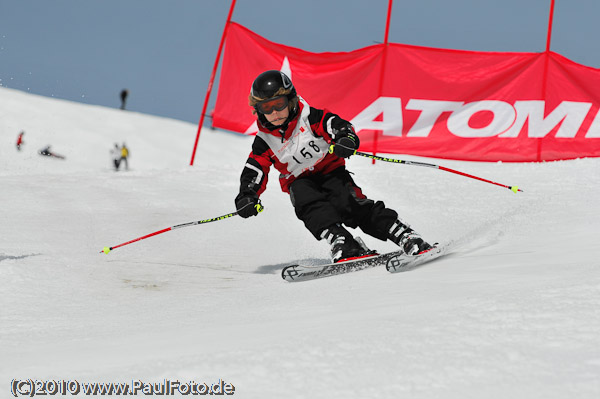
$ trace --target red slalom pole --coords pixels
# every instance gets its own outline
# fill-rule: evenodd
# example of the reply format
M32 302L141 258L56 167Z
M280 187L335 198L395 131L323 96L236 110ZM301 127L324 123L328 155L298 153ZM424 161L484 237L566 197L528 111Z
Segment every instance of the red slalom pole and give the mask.
M378 95L381 97L383 94L383 90L385 74L385 68L387 63L388 45L389 34L393 0L389 0L387 13L386 24L384 39L382 51L382 59L380 73L379 78ZM378 137L379 133L375 132L373 140L373 153L376 154L378 147ZM372 164L375 164L375 159L372 159Z
M206 113L207 108L215 77L224 43L231 20L232 15L235 7L236 0L232 0L232 1L227 19L221 39L218 50L217 55L212 72L207 91L198 127L190 163L190 166L193 166L200 135Z
M234 212L228 214L208 219L186 223L173 226L139 237L129 241L110 247L105 247L99 252L107 254L114 249L148 238L154 236L176 229L190 226L208 223L225 219L235 216L239 213ZM261 212L263 208L260 205L260 208L257 208L258 212Z
M438 169L470 178L492 184L502 187L507 188L516 193L519 192L523 192L523 190L519 189L518 186L510 186L499 183L479 177L462 172L442 166L422 162L402 160L390 158L382 157L361 152L355 151L355 154L365 157L385 162L404 164L420 166Z
M550 51L550 46L552 34L553 20L555 1L556 0L551 0L549 16L549 19L547 32L546 49L545 51L548 52Z
M442 166L438 166L436 165L438 169L453 173L474 179L492 184L506 188L507 188L516 193L517 191L522 192L524 191L520 189L519 190L518 186L510 186L499 183L489 180L472 175L462 172L455 170ZM412 164L409 162L407 162L407 164Z
M162 233L169 231L173 229L173 227L169 227L141 237L139 237L130 241L115 246L109 247L104 247L102 251L99 252L101 253L105 253L107 254L114 249L133 243Z

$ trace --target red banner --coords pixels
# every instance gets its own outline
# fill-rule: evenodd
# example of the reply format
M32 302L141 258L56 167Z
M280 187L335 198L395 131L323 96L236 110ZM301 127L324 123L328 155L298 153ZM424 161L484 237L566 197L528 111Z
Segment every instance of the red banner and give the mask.
M577 64L554 52L534 53L476 52L429 48L397 44L371 46L350 52L328 53L313 53L271 42L233 22L228 33L213 121L215 127L247 134L256 133L255 118L247 102L251 84L257 75L269 69L281 70L291 77L299 95L316 108L327 108L353 123L361 139L361 151L370 152L408 154L440 158L483 161L538 161L600 156L600 70Z

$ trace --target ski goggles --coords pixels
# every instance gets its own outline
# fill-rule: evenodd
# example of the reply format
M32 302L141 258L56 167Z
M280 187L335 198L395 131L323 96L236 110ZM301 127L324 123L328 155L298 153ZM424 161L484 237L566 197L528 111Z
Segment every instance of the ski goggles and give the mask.
M255 109L259 112L266 115L270 114L274 111L282 111L289 105L289 101L286 95L282 95L284 96L279 96L259 102L255 105Z

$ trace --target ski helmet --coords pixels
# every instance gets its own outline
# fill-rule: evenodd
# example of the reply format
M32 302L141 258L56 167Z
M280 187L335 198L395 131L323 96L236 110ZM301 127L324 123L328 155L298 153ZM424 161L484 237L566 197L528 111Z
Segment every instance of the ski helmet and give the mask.
M270 70L260 74L254 81L251 87L251 97L256 101L262 101L276 96L287 95L288 99L290 100L296 97L296 91L289 77L281 71L275 70Z

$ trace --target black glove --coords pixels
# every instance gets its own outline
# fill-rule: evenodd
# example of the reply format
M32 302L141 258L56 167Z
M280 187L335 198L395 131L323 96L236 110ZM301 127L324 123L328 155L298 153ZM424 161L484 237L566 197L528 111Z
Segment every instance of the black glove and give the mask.
M354 154L355 150L358 149L360 142L351 124L346 123L337 129L334 129L334 145L330 147L330 151L336 155L343 158L347 158Z
M253 194L249 194L244 196L237 196L235 203L238 215L244 218L248 218L252 216L256 216L262 209L257 195Z
M349 137L342 137L335 141L333 148L333 153L338 156L343 158L347 158L354 154L356 149L356 143Z

